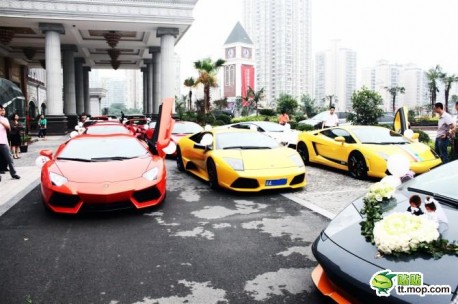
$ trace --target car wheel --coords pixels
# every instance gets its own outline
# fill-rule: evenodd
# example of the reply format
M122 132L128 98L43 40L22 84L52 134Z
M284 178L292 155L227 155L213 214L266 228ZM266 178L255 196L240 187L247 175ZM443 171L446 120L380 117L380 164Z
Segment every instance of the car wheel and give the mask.
M365 160L363 156L359 153L352 153L349 158L348 163L348 167L350 175L355 178L360 179L365 179L367 176L367 169Z
M185 171L184 163L182 157L181 150L178 146L177 150L176 161L178 170L182 172Z
M210 188L214 189L214 190L218 189L218 180L216 167L214 162L210 159L208 162L207 166L207 170L209 179L209 184Z
M297 150L301 157L305 165L307 165L309 162L309 155L308 150L305 143L303 142L299 142L297 146Z

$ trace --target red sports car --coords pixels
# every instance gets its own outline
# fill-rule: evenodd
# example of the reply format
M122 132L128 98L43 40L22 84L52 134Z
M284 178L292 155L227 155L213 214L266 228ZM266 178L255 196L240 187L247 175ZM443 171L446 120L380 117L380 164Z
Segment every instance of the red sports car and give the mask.
M44 150L40 152L43 162L41 174L41 191L43 203L47 209L57 213L75 214L83 210L112 210L130 208L142 209L160 204L166 196L166 172L163 149L170 143L170 135L174 122L171 116L172 100L167 99L161 107L161 121L154 138L154 142L146 143L129 134L94 135L82 134L72 138L60 145L55 153L49 150Z

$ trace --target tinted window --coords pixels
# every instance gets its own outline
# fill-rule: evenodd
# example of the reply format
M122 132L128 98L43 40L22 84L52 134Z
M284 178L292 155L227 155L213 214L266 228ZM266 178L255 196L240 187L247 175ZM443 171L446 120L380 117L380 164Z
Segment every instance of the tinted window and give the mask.
M276 140L272 138L261 133L255 132L230 132L226 133L220 133L216 135L216 149L241 148L273 148L280 147Z
M138 140L133 137L125 136L120 137L96 137L92 138L88 137L69 141L63 151L58 156L58 158L70 158L87 159L107 157L125 157L130 158L144 156L148 154L147 150L142 146Z
M324 131L320 132L321 134L331 138L333 139L336 137L344 137L346 143L354 143L356 142L350 134L349 132L343 129L337 128L333 128L335 129L331 129L323 130Z
M404 137L400 134L393 131L389 129L381 127L372 127L367 126L363 127L357 128L352 128L352 131L356 137L361 143L384 144L400 144L411 143L408 139Z

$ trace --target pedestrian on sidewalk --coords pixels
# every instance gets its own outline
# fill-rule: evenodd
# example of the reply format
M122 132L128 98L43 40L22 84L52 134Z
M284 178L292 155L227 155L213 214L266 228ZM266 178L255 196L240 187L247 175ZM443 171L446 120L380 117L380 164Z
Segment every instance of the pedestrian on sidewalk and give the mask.
M16 171L14 167L13 160L12 155L11 157L10 149L7 137L7 130L10 130L10 125L8 120L5 116L5 109L2 104L1 106L0 104L0 158L1 158L5 159L8 165L9 170L10 174L13 179L20 179L20 176L16 174Z
M38 121L39 131L38 136L40 139L40 137L46 140L47 121L47 120L42 113L41 114Z
M20 150L21 140L21 133L24 129L23 125L22 124L19 120L19 116L16 112L12 115L12 119L10 125L11 129L10 131L11 151L13 155L13 158L16 159L20 158L19 154Z

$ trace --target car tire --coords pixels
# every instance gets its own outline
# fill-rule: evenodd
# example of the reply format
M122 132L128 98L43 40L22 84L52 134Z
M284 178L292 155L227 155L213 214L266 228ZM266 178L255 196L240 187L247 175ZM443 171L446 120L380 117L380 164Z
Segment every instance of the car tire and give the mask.
M303 142L299 142L297 146L297 150L301 157L305 165L309 164L309 155L307 147L305 143Z
M182 157L181 150L178 146L177 148L177 152L176 157L177 168L180 172L184 172L185 170L185 168L184 163Z
M367 177L367 168L365 160L362 154L358 152L355 152L350 154L348 162L348 168L350 175L351 176L358 179L366 179Z
M209 181L209 185L211 189L216 190L219 188L218 181L216 166L213 160L209 159L207 165L207 170Z

